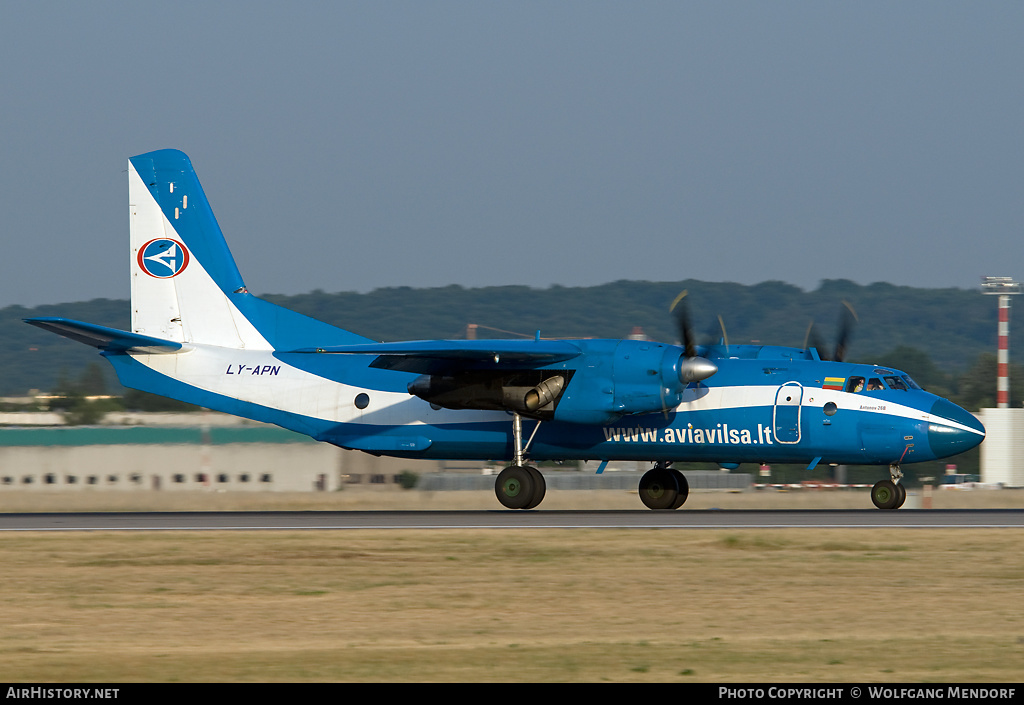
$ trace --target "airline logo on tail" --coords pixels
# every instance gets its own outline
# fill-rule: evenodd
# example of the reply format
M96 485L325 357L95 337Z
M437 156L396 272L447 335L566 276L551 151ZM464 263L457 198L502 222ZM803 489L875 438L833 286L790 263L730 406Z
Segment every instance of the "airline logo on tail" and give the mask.
M137 258L140 268L150 276L163 279L174 277L184 271L190 260L189 252L180 241L167 238L160 238L151 240L141 247Z

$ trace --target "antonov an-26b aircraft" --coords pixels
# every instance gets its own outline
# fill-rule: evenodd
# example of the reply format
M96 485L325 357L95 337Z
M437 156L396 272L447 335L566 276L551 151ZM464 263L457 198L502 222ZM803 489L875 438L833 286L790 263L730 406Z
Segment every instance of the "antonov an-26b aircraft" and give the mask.
M130 231L131 332L60 318L32 318L26 322L99 348L125 386L284 427L334 445L373 454L428 459L509 460L494 483L498 501L510 509L532 509L545 497L545 480L530 460L641 461L654 464L639 480L639 498L651 509L677 509L687 500L688 482L672 463L711 460L729 468L741 463L872 464L889 467L889 476L872 487L871 500L879 509L898 509L906 497L900 464L944 458L978 446L986 431L969 412L924 390L900 370L842 362L842 355L820 355L817 347L695 345L683 320L681 345L626 339L441 340L380 343L261 300L248 292L188 157L177 150L161 150L130 158L128 166Z

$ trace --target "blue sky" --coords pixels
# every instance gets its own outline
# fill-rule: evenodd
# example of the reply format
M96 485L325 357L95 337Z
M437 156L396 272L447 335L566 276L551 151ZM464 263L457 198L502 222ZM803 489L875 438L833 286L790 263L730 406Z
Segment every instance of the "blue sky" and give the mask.
M982 274L1024 277L1024 41L1024 2L909 2L184 2L4 2L1 33L0 194L5 230L0 306L129 297L126 162L130 155L172 146L189 154L252 292L367 291L378 287L513 284L583 286L618 280L786 281L811 290L827 277L928 287L976 287Z

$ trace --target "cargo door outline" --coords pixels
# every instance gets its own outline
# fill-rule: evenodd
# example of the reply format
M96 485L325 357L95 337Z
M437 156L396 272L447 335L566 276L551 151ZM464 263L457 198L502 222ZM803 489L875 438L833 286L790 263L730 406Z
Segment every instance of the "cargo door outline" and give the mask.
M798 444L801 439L801 431L800 427L803 389L802 385L796 382L787 382L778 388L773 409L773 434L776 442L783 444Z

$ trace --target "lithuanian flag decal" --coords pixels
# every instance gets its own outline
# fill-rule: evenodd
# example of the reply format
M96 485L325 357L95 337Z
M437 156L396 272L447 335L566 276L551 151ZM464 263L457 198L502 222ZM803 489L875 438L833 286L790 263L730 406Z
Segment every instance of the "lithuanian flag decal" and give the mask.
M845 378L830 377L826 377L822 388L830 390L842 390L845 382Z

